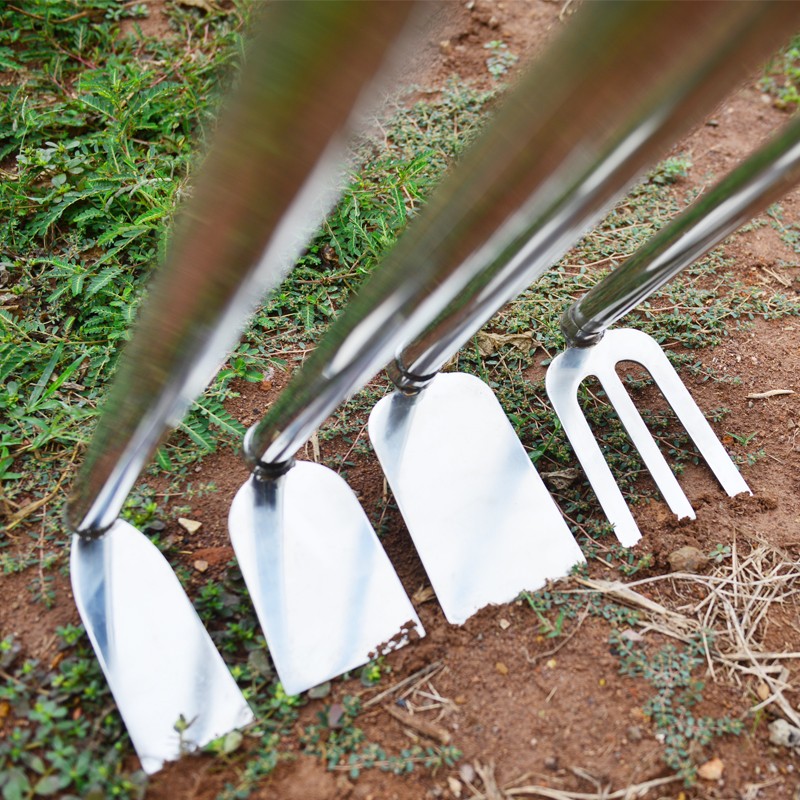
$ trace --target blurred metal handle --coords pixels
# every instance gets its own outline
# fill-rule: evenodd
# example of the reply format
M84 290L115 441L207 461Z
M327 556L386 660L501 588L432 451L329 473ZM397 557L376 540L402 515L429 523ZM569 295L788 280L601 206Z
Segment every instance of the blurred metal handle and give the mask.
M403 356L403 369L423 378L435 372L492 314L557 260L635 176L776 47L800 21L800 4L773 2L647 2L586 3L555 44L506 98L494 121L440 186L426 207L332 326L262 421L248 431L244 452L251 466L287 463L320 423L343 401L387 363L405 343L426 332Z
M266 291L277 286L335 199L343 133L362 95L386 60L413 7L412 3L320 2L274 3L263 9L256 37L249 47L239 86L223 114L212 147L198 171L187 206L182 211L166 264L157 276L141 312L134 337L126 349L102 415L67 506L67 523L84 537L98 536L114 522L140 471L167 430L178 423L194 397L203 390L234 343L253 307Z
M672 278L764 208L779 198L800 180L800 117L786 125L783 130L650 239L631 257L567 309L561 320L561 328L569 346L585 347L596 344L608 328Z

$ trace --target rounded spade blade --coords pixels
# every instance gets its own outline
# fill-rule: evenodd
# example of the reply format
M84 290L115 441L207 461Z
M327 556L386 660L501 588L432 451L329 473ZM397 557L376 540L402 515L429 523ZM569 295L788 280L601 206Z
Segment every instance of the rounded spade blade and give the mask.
M76 605L142 766L146 773L158 772L163 763L204 745L227 732L252 722L253 714L167 560L147 538L125 521L118 520L104 536L92 541L73 535L70 573Z
M339 475L318 463L299 462L284 475L266 481L253 476L241 487L230 508L229 523L231 541L285 692L296 694L368 662L377 652L385 653L408 642L410 637L424 635L423 628L391 564L355 495Z
M512 601L521 591L538 589L548 580L565 576L574 565L583 561L582 553L492 391L479 379L463 373L439 374L418 395L406 396L397 391L377 403L370 416L368 433L447 620L459 625L485 605Z

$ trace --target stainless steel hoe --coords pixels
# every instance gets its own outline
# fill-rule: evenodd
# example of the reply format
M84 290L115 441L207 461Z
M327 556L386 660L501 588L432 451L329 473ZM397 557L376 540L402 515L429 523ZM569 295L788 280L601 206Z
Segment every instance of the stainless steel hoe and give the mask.
M252 427L243 447L255 470L234 498L229 515L229 529L232 543L281 683L288 694L296 694L353 669L424 634L424 629L388 557L354 493L337 473L321 464L286 460L276 463L261 462L256 429ZM308 413L298 405L298 414Z
M486 604L503 602L567 573L583 556L492 391L472 375L437 372L499 308L556 262L601 215L616 195L702 113L706 113L742 75L739 70L764 58L783 36L781 11L737 6L738 20L728 17L732 7L712 4L601 4L585 6L565 34L520 83L478 144L465 155L458 170L422 212L418 227L412 226L391 257L412 264L428 262L440 274L447 275L459 261L470 279L465 288L425 332L397 358L390 372L398 390L377 403L368 421L371 440L447 620L459 624Z
M723 487L730 497L750 490L658 343L644 332L631 329L606 329L746 221L783 194L800 179L800 120L796 120L655 235L631 257L566 311L560 324L569 348L554 359L546 374L546 389L570 442L619 541L628 547L640 539L640 532L578 403L577 390L586 377L596 376L671 510L679 517L694 518L695 512L615 370L620 361L632 361L644 365Z
M305 465L291 466L294 454L333 410L444 314L451 345L476 324L476 303L485 319L563 254L619 191L758 62L766 58L800 18L794 4L604 3L586 5L565 32L560 43L505 100L495 120L429 202L332 325L261 422L246 436L245 453L255 472L233 504L230 521L232 539L243 564L251 564L246 580L259 590L254 599L282 680L301 686L319 679L300 663L329 647L328 639L341 637L340 652L349 656L351 629L337 618L326 628L316 617L332 601L362 613L375 591L369 580L325 541L340 539L336 521L296 490L291 512L289 484ZM494 510L480 516L480 529L467 531L461 541L446 529L447 545L435 555L450 572L445 611L456 622L487 602L497 602L542 579L537 557L565 569L581 557L560 529L554 555L542 554L543 540L529 524L519 537L531 536L538 546L501 542L504 559L494 557L497 529L518 517L504 510L507 488L519 500L517 482L536 487L518 441L508 448L521 470L499 482L472 452L472 469L486 480L472 477L468 486ZM302 598L295 587L299 547L283 534L285 517L313 513L316 527L297 534L308 541L304 554L321 547L318 570L327 569L326 591ZM443 472L425 471L431 486L423 487L436 522L447 522L452 485L465 479L449 460ZM512 570L515 579L488 596L470 595L469 583L491 586L482 572ZM275 520L268 546L256 537L254 516ZM536 523L555 524L549 497L541 508L527 505ZM297 613L308 626L308 643L293 652L293 638L301 632L292 620ZM457 432L471 437L468 427L483 427L483 406ZM516 554L523 553L531 576L519 581ZM282 639L288 664L298 665L290 674L277 657L276 647ZM435 464L441 463L439 438L426 452ZM413 463L421 469L426 455L417 450ZM508 432L491 423L507 445ZM396 624L408 615L396 608Z
M171 568L149 539L119 517L126 496L163 435L176 423L212 376L236 339L249 311L266 290L276 287L332 201L341 160L333 156L360 95L385 59L408 14L408 4L322 2L273 4L264 12L260 31L251 48L239 88L221 119L215 143L201 167L166 261L143 308L135 335L126 351L67 508L67 521L72 529L71 576L75 602L145 772L155 772L168 761L252 720L251 711Z

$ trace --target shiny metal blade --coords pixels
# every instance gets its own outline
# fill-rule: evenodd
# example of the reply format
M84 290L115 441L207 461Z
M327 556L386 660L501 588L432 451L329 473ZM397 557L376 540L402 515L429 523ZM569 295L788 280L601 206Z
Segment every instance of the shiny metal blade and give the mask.
M235 496L229 515L229 531L236 555L283 687L288 694L298 693L368 662L377 649L384 653L406 644L411 637L425 635L421 624L393 568L356 497L340 476L322 465L299 462L279 478L264 480L251 476Z
M459 625L484 606L512 601L521 591L538 589L548 580L564 576L584 557L493 393L481 380L467 374L439 374L420 394L409 396L396 392L376 403L369 420L370 438L447 620Z
M577 401L578 389L583 380L592 375L597 377L670 508L679 517L696 517L689 502L615 371L616 364L622 361L632 361L640 364L648 371L725 490L730 496L751 491L657 342L643 332L631 329L617 329L606 333L596 346L570 348L554 359L546 373L546 389L556 412L602 507L622 545L635 545L641 535Z
M254 720L250 709L169 564L153 544L128 523L119 519L103 537L92 541L73 535L71 554L71 579L76 605L142 766L146 773L158 772L165 761L172 760Z

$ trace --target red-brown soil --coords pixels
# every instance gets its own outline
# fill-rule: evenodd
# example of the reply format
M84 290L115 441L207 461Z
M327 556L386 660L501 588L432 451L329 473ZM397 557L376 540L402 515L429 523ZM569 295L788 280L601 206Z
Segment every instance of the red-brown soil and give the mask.
M421 800L425 798L628 797L620 790L670 775L662 760L663 747L642 709L652 689L641 679L623 676L609 644L610 623L591 614L566 621L562 638L543 638L531 610L521 602L485 609L459 628L447 624L434 598L415 603L428 636L386 658L391 671L374 690L365 690L357 680L334 682L333 698L362 693L364 700L429 666L434 670L410 699L420 708L416 716L449 733L452 743L464 753L459 765L432 774L421 769L403 777L368 769L354 782L345 771L327 771L323 761L301 754L280 764L252 797L283 799ZM635 588L649 599L691 617L690 608L705 596L702 585L683 579L658 578L670 573L669 554L687 544L708 553L717 545L732 547L741 559L754 548L765 547L796 566L800 557L800 379L800 323L789 318L774 322L757 321L749 330L732 330L722 345L697 352L697 358L738 383L703 382L687 373L681 374L701 408L730 408L723 430L752 434L765 456L743 470L754 497L727 498L703 466L689 466L680 480L697 512L697 520L678 522L661 502L653 501L635 510L644 537L636 552L653 554L652 566L633 577L653 580ZM758 700L758 676L729 677L717 666L716 678L706 674L704 699L696 714L731 715L746 721L743 735L718 738L697 757L700 762L721 758L723 776L684 790L679 780L652 788L647 798L796 798L800 783L798 754L770 744L767 723L782 712L774 703L761 715L747 715ZM452 3L438 20L419 59L421 85L437 87L453 74L488 87L484 43L502 39L515 54L533 54L570 14L570 2L493 2ZM679 199L720 176L786 120L786 114L772 107L753 81L734 94L672 152L689 154L693 165L688 177L674 186ZM218 490L193 502L191 516L204 524L192 537L171 522L166 534L182 538L187 568L200 558L210 565L197 583L222 573L233 556L225 526L229 503L248 473L234 453L222 452L204 460L196 479L214 481ZM735 259L743 281L755 287L781 285L795 296L800 286L798 259L769 225L731 236L724 249ZM148 800L212 799L236 771L209 757L197 757L169 766L151 780ZM42 610L26 611L24 599L0 607L0 628L20 632L25 648L46 655L55 625L77 620L63 587L61 611L36 619ZM427 579L397 511L386 511L384 544L409 594L424 599ZM432 740L375 705L357 719L369 738L394 753L416 741L427 746ZM800 652L800 619L797 601L790 596L764 620L762 649L779 653ZM348 481L367 509L385 506L383 476L373 455L353 455ZM244 384L230 410L245 424L255 420L288 377L278 374L271 386ZM787 668L785 699L794 709L800 708L798 660L782 661ZM800 218L800 193L781 201L786 221ZM595 561L589 570L593 579L618 579L618 574ZM646 644L657 649L668 640L662 633L641 629ZM311 722L323 701L309 701L301 720ZM762 399L747 398L775 388L796 392ZM554 589L581 590L581 584L568 578ZM321 443L323 461L327 448L342 449L342 442ZM542 370L533 369L530 377L540 382Z

